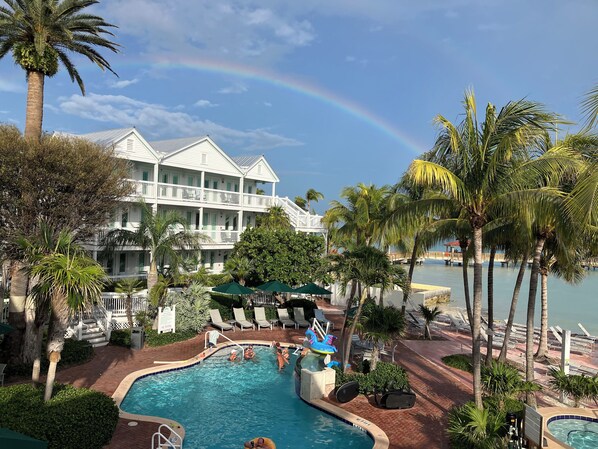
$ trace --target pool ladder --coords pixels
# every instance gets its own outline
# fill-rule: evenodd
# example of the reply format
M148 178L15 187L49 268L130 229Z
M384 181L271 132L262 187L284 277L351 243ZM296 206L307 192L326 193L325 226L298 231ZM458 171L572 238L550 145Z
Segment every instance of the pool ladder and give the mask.
M244 356L245 348L229 338L220 332L216 330L211 330L213 331L206 332L204 336L204 349L208 349L209 345L208 347L209 334L213 333L219 335L217 336L222 337L230 342L241 350L241 356Z
M182 449L183 445L183 441L180 435L172 428L166 424L161 424L156 432L152 435L152 449ZM171 433L168 437L164 432L162 431Z

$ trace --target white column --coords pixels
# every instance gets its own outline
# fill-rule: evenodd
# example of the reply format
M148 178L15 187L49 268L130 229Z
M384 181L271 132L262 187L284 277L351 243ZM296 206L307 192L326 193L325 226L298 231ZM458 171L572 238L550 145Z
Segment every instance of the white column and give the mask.
M200 184L201 182L201 198L203 202L205 198L204 191L205 176L205 172L203 171L201 171L200 180L201 178Z
M203 207L200 207L199 210L199 228L202 232L206 231L203 229Z
M562 337L561 363L561 369L565 374L569 374L570 366L570 360L571 338L571 330L564 330Z
M155 213L157 212L158 202L158 194L159 172L159 163L155 163L157 164L154 164L154 201L152 205L153 212Z
M276 189L276 184L274 181L272 184L272 197L275 197L276 195L275 191Z
M242 209L244 206L244 177L242 177L240 178L239 189L239 200L240 208Z

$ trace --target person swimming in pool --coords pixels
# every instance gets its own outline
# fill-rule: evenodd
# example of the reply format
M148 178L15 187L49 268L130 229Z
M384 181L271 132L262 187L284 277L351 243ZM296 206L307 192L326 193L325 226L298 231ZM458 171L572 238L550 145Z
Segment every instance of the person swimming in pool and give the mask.
M252 440L244 443L244 447L247 448L265 448L265 442L264 438L261 437L256 440L258 441Z
M253 347L253 345L249 345L247 349L245 350L244 355L245 360L250 360L254 358L255 357L255 353Z
M237 351L236 349L232 349L230 354L228 360L232 362L237 361Z

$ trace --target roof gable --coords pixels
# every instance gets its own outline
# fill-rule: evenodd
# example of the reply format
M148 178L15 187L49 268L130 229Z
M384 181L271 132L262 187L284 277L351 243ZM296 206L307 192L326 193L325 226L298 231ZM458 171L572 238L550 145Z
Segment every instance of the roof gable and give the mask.
M276 174L263 155L257 157L253 162L253 164L243 169L247 178L267 182L279 182L279 179Z
M160 159L160 156L135 128L122 128L79 135L79 137L86 139L103 146L108 147L113 147L117 156L131 160L155 163Z

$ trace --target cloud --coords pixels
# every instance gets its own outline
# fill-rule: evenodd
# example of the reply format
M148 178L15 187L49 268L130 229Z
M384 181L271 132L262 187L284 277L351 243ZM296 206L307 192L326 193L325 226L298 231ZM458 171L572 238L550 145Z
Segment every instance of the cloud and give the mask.
M264 104L264 106L268 107L272 107L272 103L270 102L265 101L263 104Z
M202 108L206 108L217 107L220 105L211 102L211 101L203 99L201 99L194 103L194 106Z
M2 92L17 93L21 93L26 91L26 87L24 83L18 83L10 81L0 78L0 91Z
M366 59L360 59L350 55L349 55L345 57L345 61L349 63L359 64L360 65L364 66L368 64L368 60Z
M134 79L128 80L120 80L112 83L110 87L114 88L115 89L120 89L125 88L131 85L135 84L139 82L139 79L135 78Z
M503 25L496 23L487 23L485 24L481 23L483 24L478 24L477 27L478 31L485 32L492 32L501 31L507 28Z
M268 150L273 148L299 146L304 144L295 139L273 133L265 128L242 130L236 130L208 120L200 120L184 112L174 111L162 105L149 103L121 95L102 95L90 93L84 97L80 95L59 98L59 108L62 112L87 119L105 123L110 123L120 127L133 126L138 128L151 139L200 135L210 135L216 142L246 151Z
M239 83L235 83L235 84L222 88L217 91L220 94L238 94L242 93L247 92L248 88L243 84Z

